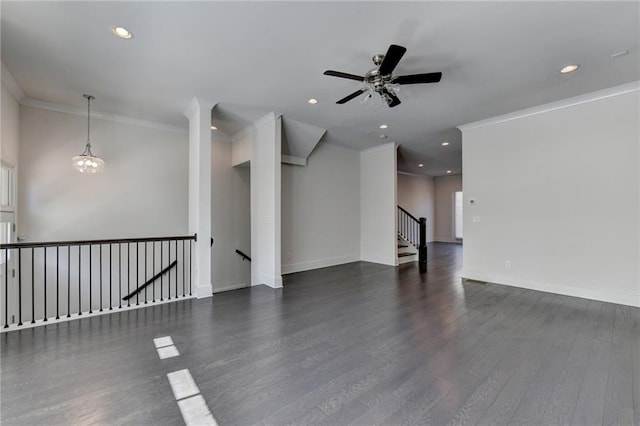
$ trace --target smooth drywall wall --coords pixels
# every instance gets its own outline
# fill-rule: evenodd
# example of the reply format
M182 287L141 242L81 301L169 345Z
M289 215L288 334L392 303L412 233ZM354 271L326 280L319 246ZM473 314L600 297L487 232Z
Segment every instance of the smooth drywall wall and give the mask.
M450 176L436 177L434 180L435 202L435 241L442 242L462 242L455 238L454 218L455 192L463 190L462 176L458 175Z
M104 173L92 175L78 173L72 168L71 157L83 151L86 139L86 116L76 115L25 106L20 107L19 187L19 232L29 241L66 240L183 235L187 234L187 134L138 126L95 118L91 120L92 151L106 161Z
M397 226L396 222L397 200L397 165L396 158L398 146L394 143L390 143L361 152L360 157L360 172L361 260L390 265L397 266Z
M411 175L402 173L398 173L397 180L397 191L398 205L404 208L417 218L424 217L427 219L427 242L432 242L434 239L435 215L434 204L435 194L433 178L425 176Z
M211 226L214 243L212 250L212 277L213 291L217 292L251 285L251 263L244 260L234 251L238 249L247 254L251 253L250 169L246 167L232 167L232 146L230 142L212 138L212 167Z
M464 277L617 303L640 306L640 224L639 190L640 98L636 83L632 91L616 88L581 98L566 100L566 106L556 104L521 113L521 118L512 117L507 121L463 126L463 164L465 211L464 216Z
M339 147L320 143L308 158L306 167L282 164L282 272L289 273L356 261L360 260L360 153Z
M24 106L20 110L19 176L18 180L19 206L18 233L24 235L27 241L54 241L113 238L155 237L187 235L187 134L128 124L97 118L91 119L91 137L94 153L105 159L106 167L102 174L91 175L81 174L72 168L71 157L83 151L86 139L86 116ZM188 277L189 245L173 244L150 244L107 246L94 246L90 257L88 246L84 246L80 261L77 248L60 248L58 262L56 249L47 250L48 268L44 269L44 257L40 249L35 252L36 295L41 296L44 270L49 284L59 282L59 287L52 285L47 286L48 301L47 314L50 318L56 314L56 289L60 295L60 313L87 311L92 307L96 311L113 301L117 307L121 297L176 259L179 265L171 271L171 281L165 277L129 303L136 304L159 297L161 284L166 298L170 287L173 296L176 289L182 294L182 276ZM22 287L23 319L31 319L31 288L27 285ZM17 309L17 291L10 293L9 314L14 315ZM37 315L44 315L43 299L39 298L34 302ZM31 282L30 268L22 268L23 282ZM30 264L30 253L25 253L22 261ZM101 265L104 285L99 286ZM94 267L89 275L89 257ZM113 262L109 272L109 256ZM88 291L91 281L93 292Z
M2 82L1 93L1 133L0 156L0 160L6 164L15 167L18 165L19 117L19 105L17 101Z

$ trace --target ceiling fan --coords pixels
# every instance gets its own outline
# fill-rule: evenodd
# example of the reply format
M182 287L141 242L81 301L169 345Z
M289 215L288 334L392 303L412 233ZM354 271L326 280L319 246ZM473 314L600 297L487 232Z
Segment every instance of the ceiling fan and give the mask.
M362 82L366 84L360 89L341 99L336 102L338 104L343 104L363 94L366 94L362 101L365 103L372 98L374 93L379 94L389 107L395 107L401 103L397 95L400 85L427 83L435 83L439 82L442 76L441 72L418 74L399 76L393 76L392 73L405 53L407 48L393 44L389 46L386 55L378 54L373 56L372 60L376 66L363 76L330 70L325 71L324 75L350 79Z

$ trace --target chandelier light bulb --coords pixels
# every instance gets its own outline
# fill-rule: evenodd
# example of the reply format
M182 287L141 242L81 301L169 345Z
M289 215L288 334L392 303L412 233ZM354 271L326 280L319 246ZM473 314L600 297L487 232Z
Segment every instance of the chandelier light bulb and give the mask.
M95 155L91 152L90 131L90 104L92 99L96 99L91 95L83 95L86 100L87 98L87 139L85 149L82 154L72 157L72 163L75 169L81 173L89 173L91 174L103 172L105 164L103 160Z

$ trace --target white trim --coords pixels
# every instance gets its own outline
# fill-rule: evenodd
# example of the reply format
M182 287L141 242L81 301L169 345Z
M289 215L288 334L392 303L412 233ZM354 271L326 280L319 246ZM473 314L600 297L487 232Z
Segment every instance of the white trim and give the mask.
M269 112L269 113L242 129L237 132L231 136L231 141L233 142L244 137L260 128L261 127L276 120L280 116L275 114L274 112Z
M550 293L582 298L599 301L637 307L640 307L640 294L636 294L616 291L572 286L561 284L529 280L490 274L485 274L473 271L463 271L462 278L467 279L523 288Z
M305 262L301 262L292 264L282 265L282 273L287 274L322 268L360 261L359 255L351 255L349 256L337 257Z
M281 155L281 162L287 164L299 166L306 166L307 164L307 160L306 158L296 157L285 155Z
M357 153L361 152L361 150L353 148L349 148L335 143L332 143L326 140L322 141L322 137L321 139L318 143L314 149L315 150L320 143L321 141L323 145L328 146L350 152Z
M424 178L432 180L435 178L432 176L419 174L401 171L397 171L397 174L402 175L412 176L415 177ZM447 175L445 176L449 176L451 175Z
M408 256L398 257L397 263L398 261L398 265L408 263L416 262L419 260L418 255L417 253L410 256Z
M389 149L392 147L396 149L400 146L395 142L391 142L378 146L377 146L360 151L361 155L363 153L367 153Z
M114 122L131 125L166 131L184 134L188 132L188 128L170 125L112 114L98 112L91 110L92 118L98 118ZM86 116L86 109L69 106L38 100L31 98L24 98L20 103L25 106L75 115Z
M33 324L29 321L20 326L16 324L12 324L7 328L0 328L0 333L15 331L61 323L87 318L93 318L93 317L124 312L137 309L148 308L169 303L173 303L191 299L195 299L195 296L184 296L186 297L176 298L169 300L150 302L146 304L117 307L115 307L111 310L103 308L103 312L97 311L93 311L90 315L87 311L82 313L82 315L77 314L73 314L68 319L65 315L56 320L55 317L48 318L46 322L43 320L38 320Z
M574 106L604 99L615 96L622 95L640 90L640 80L629 83L569 98L554 102L501 115L487 119L456 126L463 132L474 129L511 121Z
M282 288L283 286L282 276L274 276L266 273L262 273L260 279L261 277L259 286L260 285L265 285L271 288L276 289Z
M3 62L1 64L1 80L2 82L18 103L22 103L25 97L25 94L21 87L18 85L13 76L8 70Z
M211 284L206 284L204 285L194 285L194 290L193 292L195 297L199 299L205 298L212 297L213 293L212 286Z
M251 285L247 284L232 284L230 285L225 286L221 287L218 287L214 286L213 290L214 294L240 289L249 287Z

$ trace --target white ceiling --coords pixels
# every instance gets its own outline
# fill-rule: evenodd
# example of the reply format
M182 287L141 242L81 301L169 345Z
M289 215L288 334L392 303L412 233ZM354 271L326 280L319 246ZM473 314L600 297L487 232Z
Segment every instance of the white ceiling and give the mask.
M187 127L182 111L194 95L219 103L214 116L221 130L231 132L271 111L326 129L325 142L361 150L394 140L401 145L401 170L435 176L461 172L461 140L458 125L640 79L639 40L640 2L210 2L1 2L2 60L28 98L84 108L83 93L94 93L96 111ZM327 68L362 75L373 66L370 58L376 53L384 53L391 42L408 48L394 75L442 71L441 83L403 86L399 94L402 104L392 109L375 103L363 105L357 100L338 106L335 101L360 88L360 83L322 75ZM129 42L114 37L109 30L112 25L123 25L135 34ZM560 75L559 68L570 63L582 64L576 73ZM388 123L388 139L379 139L380 123ZM612 60L611 54L626 49L630 54ZM305 102L311 96L321 101L313 107ZM444 139L452 143L447 148L440 146Z

